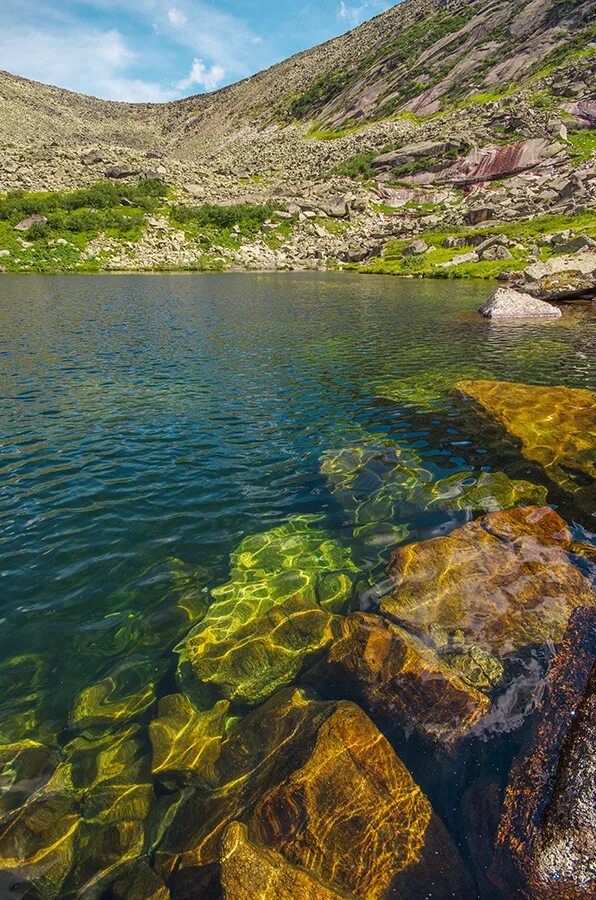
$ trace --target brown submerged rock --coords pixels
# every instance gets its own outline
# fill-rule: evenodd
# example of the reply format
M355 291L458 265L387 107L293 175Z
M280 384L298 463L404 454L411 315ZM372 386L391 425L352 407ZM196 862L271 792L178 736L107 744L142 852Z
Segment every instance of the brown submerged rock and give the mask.
M354 613L342 621L340 636L330 649L327 659L317 667L311 677L317 680L324 678L355 695L359 703L371 714L378 714L401 727L449 744L466 735L478 719L488 711L491 703L487 697L469 685L432 650L421 641L401 628L376 615Z
M533 737L512 767L497 839L497 851L490 874L492 880L504 890L537 900L577 900L594 896L596 880L596 761L594 754L596 730L596 610L583 608L575 611L561 645L548 673L544 695L536 714L536 724Z
M389 888L414 896L417 891L430 890L431 882L445 884L444 896L466 896L467 878L458 854L429 803L381 733L355 704L347 702L319 702L313 692L286 688L237 723L224 745L218 767L221 777L221 788L206 797L192 796L180 807L157 855L156 864L162 877L186 878L193 869L200 880L201 869L219 862L225 830L234 821L246 824L250 841L281 854L290 865L305 868L315 880L340 893L344 890L363 898L383 897Z
M281 854L249 841L246 827L238 822L232 822L226 831L222 845L221 872L221 881L225 900L294 900L335 900L349 896L324 885L305 869L290 864Z
M461 381L456 386L461 392L473 398L513 436L521 441L524 457L542 464L550 478L568 490L577 491L587 479L596 479L596 395L587 390L576 388L535 386L508 382L486 381Z
M592 585L571 562L565 550L571 547L571 536L564 521L549 507L524 507L489 514L465 525L446 536L400 548L392 556L388 570L394 581L394 589L380 604L384 613L431 638L435 629L444 634L457 634L464 642L500 656L528 645L561 640L572 610L578 606L594 606L596 598Z

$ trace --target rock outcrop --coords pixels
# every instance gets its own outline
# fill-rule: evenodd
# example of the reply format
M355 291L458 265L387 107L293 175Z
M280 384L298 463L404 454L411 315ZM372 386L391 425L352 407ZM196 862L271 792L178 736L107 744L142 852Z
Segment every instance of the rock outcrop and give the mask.
M596 788L596 767L593 750L596 737L596 614L594 609L578 609L574 613L548 675L544 693L537 712L533 736L512 767L497 839L497 851L491 872L492 879L508 893L512 892L545 900L582 900L592 895L596 873L596 817L594 799Z
M516 290L509 288L500 288L479 308L479 313L489 319L560 318L562 314L560 309L534 297L526 295Z

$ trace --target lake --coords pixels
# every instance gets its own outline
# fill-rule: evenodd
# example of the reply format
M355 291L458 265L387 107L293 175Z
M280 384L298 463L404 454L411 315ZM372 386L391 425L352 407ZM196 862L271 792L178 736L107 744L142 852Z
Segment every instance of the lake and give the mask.
M426 502L437 482L497 473L534 485L572 526L575 541L591 542L592 512L546 475L543 465L521 453L519 441L454 387L461 380L490 380L596 390L594 320L586 309L565 310L561 321L505 324L483 320L475 313L493 287L486 283L405 280L330 273L28 277L0 277L0 738L4 746L27 740L42 745L54 761L32 768L20 787L19 803L34 800L56 766L73 765L75 785L56 818L74 823L58 840L62 855L40 874L38 862L0 880L0 896L80 896L83 885L103 896L139 857L167 873L159 848L176 844L150 821L170 821L163 809L176 810L182 783L171 776L123 818L139 825L133 842L126 845L115 819L82 808L107 748L125 743L123 784L150 783L151 746L147 730L159 698L181 691L175 669L182 641L214 602L238 604L225 624L228 638L246 640L246 608L283 595L291 576L300 589L317 584L318 612L375 611L387 590L386 566L394 549L450 533L479 515L471 505ZM528 725L534 694L528 693L496 729L467 744L461 754L437 754L402 729L388 737L445 824L481 896L489 896L483 856L472 849L458 799L479 776L504 779ZM234 686L214 673L190 699L205 712L224 698L231 726L321 662L323 638L272 686ZM211 810L210 785L201 781L197 807ZM341 686L321 679L320 696L340 698ZM543 657L534 652L532 691L544 670ZM115 800L109 792L94 804L105 811ZM79 849L66 852L76 831ZM342 699L355 699L347 685Z

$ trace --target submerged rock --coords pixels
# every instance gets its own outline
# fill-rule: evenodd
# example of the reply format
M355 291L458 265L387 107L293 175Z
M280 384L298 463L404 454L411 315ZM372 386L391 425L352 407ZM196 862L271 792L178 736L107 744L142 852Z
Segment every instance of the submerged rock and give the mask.
M560 640L572 610L579 605L594 606L596 597L591 584L570 561L566 551L571 545L571 536L564 521L550 508L528 507L492 513L465 525L446 536L400 548L393 554L388 570L394 581L393 591L381 601L381 610L389 616L431 639L435 630L456 636L463 646L476 646L499 657L528 645Z
M306 869L291 864L279 853L250 841L246 826L234 821L226 830L222 845L221 870L221 879L224 898L231 900L295 900L335 900L348 897L345 893L324 885Z
M560 318L562 314L560 309L531 296L510 288L498 288L494 293L479 309L479 313L485 317L493 319L532 318L541 317Z
M356 571L348 552L319 527L317 517L297 517L284 525L265 533L246 538L231 558L231 581L212 592L214 600L203 620L196 626L178 647L180 678L190 691L212 688L218 696L248 704L261 702L279 687L291 682L306 663L330 644L334 631L334 612L342 609L351 593L351 573Z
M150 739L153 748L152 775L166 785L189 782L201 786L213 786L217 780L215 767L220 755L229 705L228 701L220 701L213 709L206 712L198 712L183 694L165 696L159 703L157 716L149 726Z
M423 736L449 744L466 735L478 719L488 711L490 703L487 697L471 687L432 650L411 634L376 615L355 613L343 620L340 635L331 648L325 661L319 664L308 677L314 685L324 678L331 685L341 685L342 692L347 691L372 715L377 715L408 732L412 730Z
M496 381L466 381L457 383L458 390L474 399L510 433L521 441L523 454L528 459L541 463L551 479L568 490L576 491L585 485L585 475L590 479L596 478L596 465L594 427L596 419L596 395L585 389L550 386L538 386Z
M594 754L596 735L596 615L595 609L578 609L574 613L559 650L551 665L542 699L537 710L534 734L512 767L497 838L497 851L490 875L504 891L543 900L574 900L593 896L596 874L596 808L594 802L596 787L596 760Z
M526 505L545 505L547 498L547 489L541 485L536 485L528 481L510 479L504 472L457 472L438 481L422 485L412 499L424 508L436 507L447 510L470 510L474 512L491 512Z
M148 669L137 660L131 660L118 666L111 675L81 691L75 700L71 716L71 726L80 730L90 728L121 724L136 718L148 709L154 701L155 697L154 685L146 680Z
M430 371L420 372L414 375L385 381L377 386L376 392L378 396L400 403L413 406L426 411L431 411L439 404L443 402L444 396L452 391L457 382L461 380L462 372L462 366L443 366ZM477 368L463 367L469 378L481 378L489 376L488 371Z
M404 896L413 890L424 893L439 879L454 896L469 896L472 889L455 848L429 803L381 733L357 706L348 702L319 702L314 693L295 689L282 690L231 728L218 765L222 779L220 789L205 798L190 797L180 808L156 856L162 877L177 868L178 878L188 869L196 871L219 861L225 832L232 821L246 824L250 841L282 855L288 864L306 869L313 879L341 894L343 890L360 897L381 898L391 889Z

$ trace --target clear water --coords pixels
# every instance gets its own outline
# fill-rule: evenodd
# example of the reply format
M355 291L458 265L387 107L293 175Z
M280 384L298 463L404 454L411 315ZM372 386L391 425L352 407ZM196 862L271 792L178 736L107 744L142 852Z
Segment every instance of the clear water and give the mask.
M190 625L173 615L173 566L201 590L226 582L230 555L244 537L268 530L299 514L323 514L326 529L350 548L369 585L382 580L389 552L381 532L370 542L353 537L353 520L319 469L326 454L371 441L389 441L415 453L435 479L463 470L496 471L550 486L550 496L584 539L592 519L546 482L541 467L523 459L516 444L497 427L471 414L470 405L447 388L459 378L484 377L535 384L596 388L594 322L586 310L566 311L562 321L505 326L480 320L475 311L490 289L485 283L427 282L328 274L214 276L2 277L0 286L0 733L4 742L24 737L63 742L68 734L68 716L76 694L131 658L165 693L173 689L172 649ZM409 511L408 542L445 532L470 518L468 512ZM392 400L382 396L383 385L396 378L431 386L424 394ZM428 784L436 804L449 814L439 785ZM364 607L374 604L374 593L366 589L356 601ZM444 376L438 390L432 381L437 372Z

